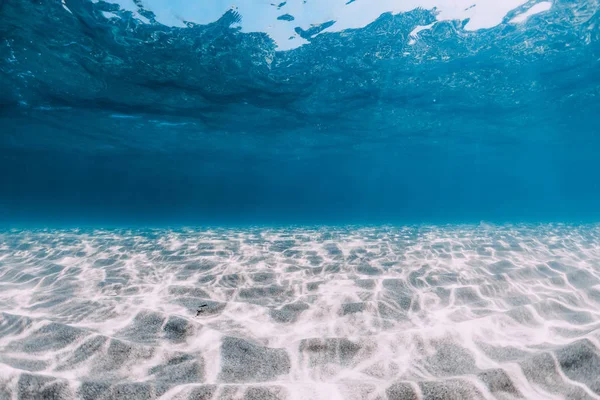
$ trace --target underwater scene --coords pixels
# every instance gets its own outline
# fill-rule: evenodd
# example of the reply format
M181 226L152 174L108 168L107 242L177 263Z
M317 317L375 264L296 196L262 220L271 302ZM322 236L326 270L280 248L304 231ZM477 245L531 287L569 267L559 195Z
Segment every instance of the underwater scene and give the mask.
M600 0L163 0L0 0L0 399L331 400L560 399L600 399Z

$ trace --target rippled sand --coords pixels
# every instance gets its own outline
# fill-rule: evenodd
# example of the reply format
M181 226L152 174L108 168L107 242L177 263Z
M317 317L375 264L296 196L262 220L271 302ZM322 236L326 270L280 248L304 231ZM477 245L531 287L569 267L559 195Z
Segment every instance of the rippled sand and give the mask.
M515 226L446 226L442 227L194 230L6 231L0 235L0 399L303 399L594 399L600 397L600 226L519 225Z

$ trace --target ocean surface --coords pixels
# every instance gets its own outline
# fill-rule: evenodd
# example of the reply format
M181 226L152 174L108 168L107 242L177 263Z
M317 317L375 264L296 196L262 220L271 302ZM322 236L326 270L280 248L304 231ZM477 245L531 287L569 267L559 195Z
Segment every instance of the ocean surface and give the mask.
M596 222L600 217L600 168L598 123L600 112L600 7L597 0L525 1L521 0L293 1L277 4L256 0L239 1L236 8L222 1L121 0L117 3L85 0L1 1L0 6L0 218L14 226L127 226L281 224L368 224L516 222Z
M0 0L0 400L144 399L199 400L305 400L600 399L600 0L291 0L273 3L261 0Z

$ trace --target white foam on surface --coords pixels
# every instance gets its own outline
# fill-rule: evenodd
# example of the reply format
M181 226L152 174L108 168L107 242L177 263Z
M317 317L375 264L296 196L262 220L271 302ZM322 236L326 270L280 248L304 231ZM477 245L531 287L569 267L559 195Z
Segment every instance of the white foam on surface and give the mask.
M215 21L232 8L242 15L241 29L245 32L265 32L274 40L280 50L293 49L307 42L295 32L296 26L305 29L330 21L336 21L333 25L322 32L337 32L348 29L362 28L377 19L381 14L389 12L395 14L407 12L419 8L436 10L438 21L470 19L464 29L471 30L490 28L501 23L509 12L527 3L527 0L408 0L404 1L394 0L357 0L348 4L348 0L330 0L326 1L304 0L289 0L280 8L278 2L251 0L226 1L222 0L204 1L200 2L185 0L142 0L143 7L155 13L158 22L168 26L185 27L185 22L193 22L199 24L207 24ZM132 0L110 0L128 11L137 12L138 8ZM548 1L534 6L529 11L538 12L549 5ZM294 16L294 21L278 20L284 13Z

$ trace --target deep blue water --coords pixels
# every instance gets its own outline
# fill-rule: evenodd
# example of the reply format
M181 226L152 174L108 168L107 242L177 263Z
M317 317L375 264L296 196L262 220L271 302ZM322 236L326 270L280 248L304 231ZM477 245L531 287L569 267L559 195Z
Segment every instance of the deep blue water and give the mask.
M145 24L111 3L76 0L52 1L2 0L0 6L0 216L10 224L90 225L377 223L512 221L597 221L600 214L600 136L600 52L599 5L594 1L554 1L551 9L516 25L508 20L537 2L529 2L489 29L466 31L464 21L440 21L411 41L413 28L435 22L435 12L419 9L396 15L385 13L364 28L307 36L309 44L281 52L266 33L243 33L236 25L244 16L231 11L214 23L180 28L153 23ZM100 11L115 11L121 18L104 19ZM141 9L152 21L152 12Z

